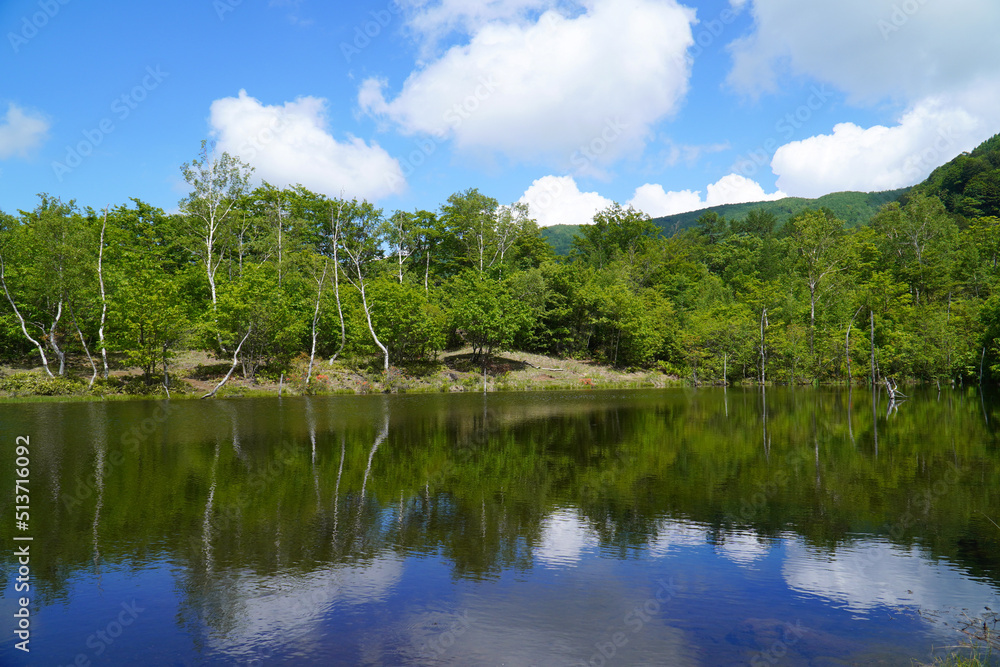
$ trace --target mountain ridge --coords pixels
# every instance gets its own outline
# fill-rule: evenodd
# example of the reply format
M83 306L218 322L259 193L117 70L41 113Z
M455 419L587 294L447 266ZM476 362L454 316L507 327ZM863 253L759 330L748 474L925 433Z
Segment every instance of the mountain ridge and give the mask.
M893 190L867 193L849 191L835 192L814 199L794 197L788 197L777 200L720 205L651 219L661 230L663 234L669 236L693 226L702 215L712 212L729 219L739 219L745 217L750 211L759 209L774 214L779 225L805 210L810 209L828 208L839 218L845 221L849 227L867 222L884 204L899 200L911 191L912 187ZM554 225L540 229L542 234L559 255L567 255L581 225Z

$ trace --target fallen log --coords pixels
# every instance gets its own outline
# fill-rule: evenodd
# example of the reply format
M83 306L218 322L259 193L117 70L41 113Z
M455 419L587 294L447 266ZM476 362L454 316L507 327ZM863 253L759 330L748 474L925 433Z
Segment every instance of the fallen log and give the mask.
M527 361L523 361L524 364L536 369L541 370L560 372L564 372L567 370L565 369L553 368L549 368L536 366Z

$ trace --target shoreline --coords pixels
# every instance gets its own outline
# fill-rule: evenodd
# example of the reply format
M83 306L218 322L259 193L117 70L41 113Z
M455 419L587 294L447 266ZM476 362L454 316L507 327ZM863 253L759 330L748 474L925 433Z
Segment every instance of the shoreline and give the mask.
M491 358L485 377L478 363L471 360L471 350L467 348L444 353L439 360L399 368L393 366L388 373L345 360L315 362L310 384L305 383L308 359L294 359L289 372L278 378L260 377L253 380L245 380L237 370L214 398L362 395L370 394L477 393L485 392L548 391L567 391L593 389L636 389L689 386L688 382L653 369L633 371L615 368L590 361L557 358L523 352L508 352ZM179 355L172 365L169 397L162 384L162 375L153 384L145 385L138 370L116 367L105 382L99 375L92 388L87 387L92 371L75 359L65 376L49 378L42 368L6 367L0 369L0 402L98 401L175 399L182 400L200 399L214 388L225 374L229 364L212 358L204 352L190 351Z

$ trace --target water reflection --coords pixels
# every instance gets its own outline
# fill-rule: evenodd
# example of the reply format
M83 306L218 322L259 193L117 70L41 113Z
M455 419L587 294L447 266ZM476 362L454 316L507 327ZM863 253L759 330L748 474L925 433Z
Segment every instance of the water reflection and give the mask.
M31 510L39 529L33 563L42 660L63 665L85 646L91 618L134 595L151 609L115 645L111 663L159 660L149 647L169 645L181 662L226 664L236 661L420 664L546 664L610 663L743 664L779 645L802 664L829 658L865 661L883 654L926 660L930 647L949 634L939 618L996 603L1000 569L1000 531L989 519L1000 516L1000 449L988 415L999 407L976 392L918 395L883 417L876 392L722 390L517 395L360 397L200 402L95 404L0 406L0 423L37 441L32 465L47 475ZM13 600L10 554L3 554L7 582L3 613ZM14 656L10 644L2 645L0 663ZM810 632L788 636L800 621Z
M930 612L944 610L982 612L984 607L997 605L996 590L984 582L973 579L953 565L930 558L925 550L916 546L904 547L884 540L864 539L830 553L812 548L798 540L788 540L782 571L785 581L792 590L819 596L854 612L870 612L879 607L909 607Z

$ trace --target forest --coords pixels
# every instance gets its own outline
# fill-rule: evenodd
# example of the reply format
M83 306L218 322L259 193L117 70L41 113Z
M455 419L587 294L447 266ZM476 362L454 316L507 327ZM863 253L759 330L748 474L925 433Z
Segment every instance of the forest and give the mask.
M475 188L453 194L435 211L383 211L370 202L254 183L251 167L208 144L181 170L191 190L173 215L133 197L129 203L97 210L41 194L35 210L0 215L0 361L40 367L52 379L68 375L67 357L86 359L87 385L106 383L115 364L140 370L144 384L169 386L172 359L183 350L206 350L246 379L275 378L301 366L306 388L323 365L340 360L387 374L398 368L419 369L438 361L441 351L469 347L475 363L486 365L507 349L658 371L689 383L868 383L874 379L959 384L1000 377L1000 269L1000 135L948 163L862 224L848 225L827 208L805 210L782 222L764 208L730 219L708 211L691 227L667 236L643 212L613 204L582 228L565 257L556 254L523 204L504 205Z

